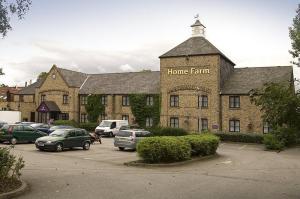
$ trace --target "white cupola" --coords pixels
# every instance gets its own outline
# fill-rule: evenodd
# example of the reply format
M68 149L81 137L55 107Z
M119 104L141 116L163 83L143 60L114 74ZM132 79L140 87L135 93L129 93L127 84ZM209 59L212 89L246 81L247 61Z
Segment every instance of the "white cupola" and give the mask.
M195 18L196 18L196 20L194 24L190 26L192 27L192 37L205 37L205 29L206 27L202 24L198 18L198 14Z

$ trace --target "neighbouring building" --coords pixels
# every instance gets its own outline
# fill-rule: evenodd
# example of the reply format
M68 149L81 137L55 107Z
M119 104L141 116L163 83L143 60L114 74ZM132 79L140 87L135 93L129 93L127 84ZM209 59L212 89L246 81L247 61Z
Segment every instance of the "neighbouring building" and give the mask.
M78 122L87 122L87 114L85 108L87 101L87 96L91 94L100 94L104 96L101 101L105 107L105 114L101 115L100 119L125 119L134 124L135 119L131 111L128 95L140 93L147 94L161 94L161 106L160 125L183 128L192 131L200 131L208 129L213 131L236 132L254 132L259 133L268 131L269 127L262 119L260 109L250 102L249 92L253 89L260 88L267 82L284 82L293 85L293 70L291 66L256 67L242 68L236 68L234 63L205 38L205 26L197 20L192 26L193 33L191 37L171 50L160 56L160 71L148 71L123 73L89 74L73 71L53 66L44 80L40 80L24 88L15 95L10 103L10 109L21 110L23 120L42 122L46 122L52 119L74 120Z

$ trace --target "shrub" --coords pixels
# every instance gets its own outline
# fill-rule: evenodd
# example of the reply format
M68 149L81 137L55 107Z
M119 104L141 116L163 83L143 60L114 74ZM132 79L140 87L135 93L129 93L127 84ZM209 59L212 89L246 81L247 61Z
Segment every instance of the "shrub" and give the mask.
M187 141L191 146L191 154L194 156L202 156L211 155L215 154L219 144L219 137L216 136L212 134L210 134L206 133L208 134L189 135L180 137L180 139L183 139Z
M175 137L150 137L142 140L138 143L137 148L138 155L146 162L150 163L171 162L181 161L186 160L191 158L191 148L190 144L186 141L182 139L179 139Z
M24 162L22 158L20 157L18 158L10 153L10 148L0 148L0 193L6 192L16 188L20 185L20 178L21 174L20 172L23 167L24 167Z
M91 122L87 123L81 123L79 124L79 128L86 129L84 130L90 131L94 131L95 129L98 125L98 123L94 123Z
M264 135L263 143L264 143L267 149L274 150L282 150L284 148L284 144L283 141L279 140L275 135L271 134L266 134L268 135Z
M298 133L297 129L293 128L280 127L278 128L273 130L272 133L273 134L278 138L278 140L282 141L285 146L289 146L295 144L296 144L297 138L297 133Z
M57 120L52 124L57 125L66 125L76 127L78 127L78 123L77 123L73 120Z
M251 133L215 133L216 136L220 137L221 140L224 141L238 142L251 143L263 143L263 135L259 134Z
M188 135L188 132L186 130L179 128L163 127L158 127L154 128L148 129L152 134L152 136L181 136Z

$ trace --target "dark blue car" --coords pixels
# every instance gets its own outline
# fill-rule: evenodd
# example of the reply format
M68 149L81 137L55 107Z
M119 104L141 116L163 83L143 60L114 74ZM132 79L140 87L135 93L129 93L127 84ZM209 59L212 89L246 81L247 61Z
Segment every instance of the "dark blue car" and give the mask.
M29 125L32 127L33 127L33 128L46 133L49 134L49 130L51 126L47 124L41 123L34 123Z

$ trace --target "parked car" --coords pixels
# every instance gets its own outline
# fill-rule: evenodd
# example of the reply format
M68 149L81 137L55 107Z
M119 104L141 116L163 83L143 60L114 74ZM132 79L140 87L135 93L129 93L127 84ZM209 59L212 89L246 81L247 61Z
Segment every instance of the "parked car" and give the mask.
M28 126L36 123L34 122L17 122L14 124L17 124L28 125Z
M34 123L30 125L32 127L40 131L44 132L48 134L49 133L49 129L52 127L50 125L42 123Z
M102 122L96 127L95 132L96 133L99 135L103 135L112 137L116 135L119 131L119 129L123 126L128 126L128 121L126 120L102 120Z
M55 131L55 130L62 129L73 129L76 127L64 125L58 125L56 126L51 126L53 127L49 128L48 133L49 134Z
M132 129L130 130L122 130L118 132L114 139L114 146L119 148L120 150L124 150L125 148L132 149L136 149L136 146L137 144L140 140L150 136L152 134L148 131L146 131L142 129Z
M7 122L1 121L0 122L0 128L2 128L6 123L7 125Z
M38 130L37 130L30 126L21 124L14 124L10 125L4 125L0 130L0 141L2 142L9 141L10 143L14 145L20 142L35 142L36 139L40 137L47 136L47 134Z
M91 142L91 138L87 131L83 129L77 129L72 128L74 129L60 129L56 130L48 136L37 139L35 143L36 147L40 150L46 150L55 151L59 152L66 148L81 147L85 150L89 150Z

